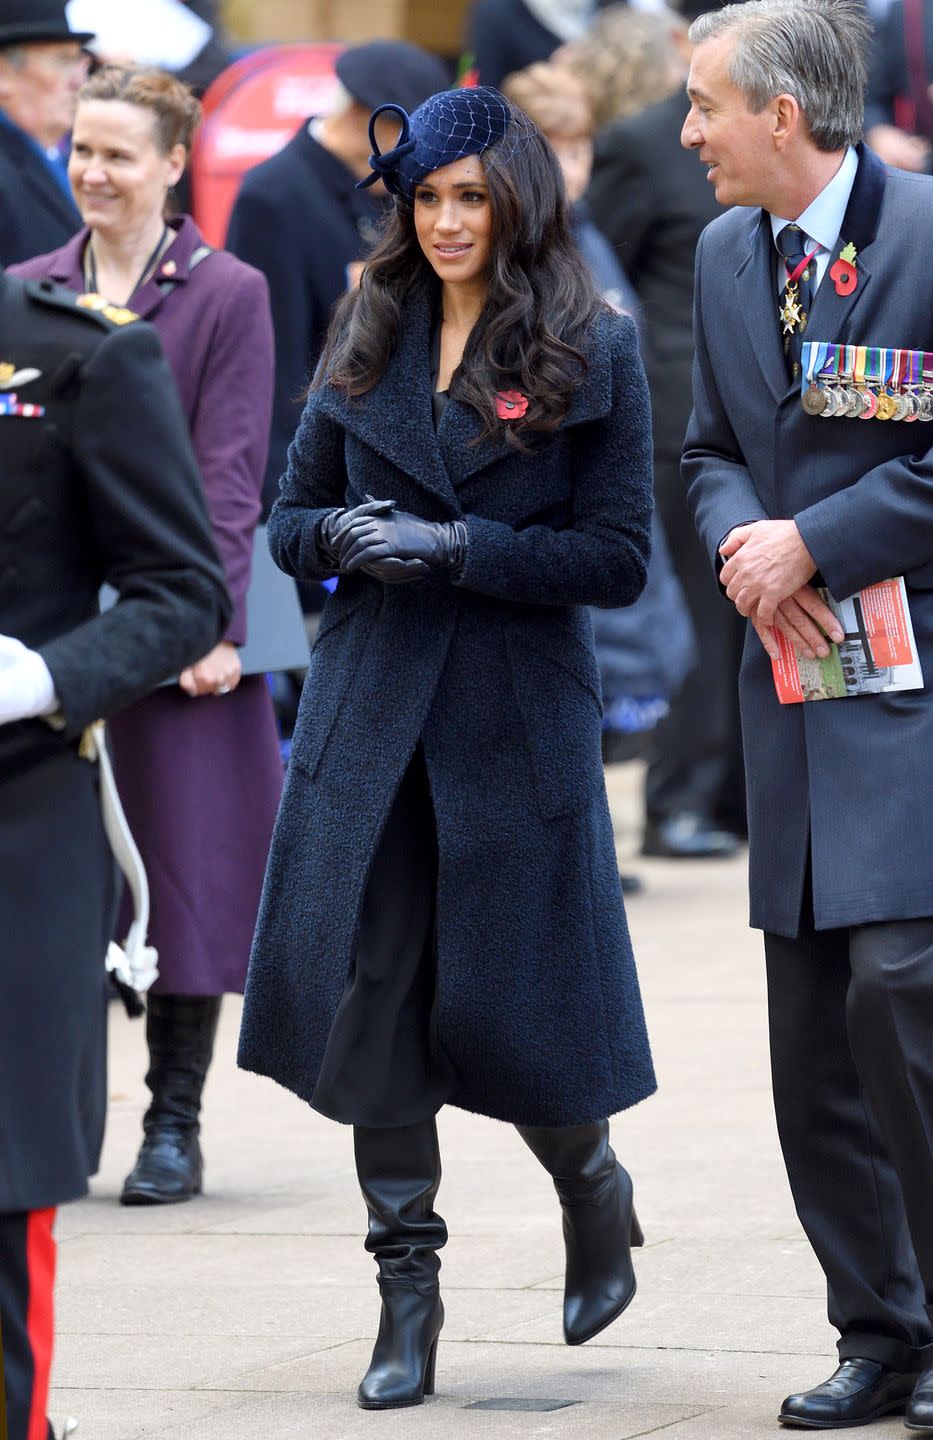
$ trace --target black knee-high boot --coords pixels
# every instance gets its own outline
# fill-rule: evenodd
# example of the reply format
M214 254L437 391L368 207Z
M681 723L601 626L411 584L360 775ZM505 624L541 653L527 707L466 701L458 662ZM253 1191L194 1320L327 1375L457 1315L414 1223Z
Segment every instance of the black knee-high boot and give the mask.
M222 997L196 997L153 994L148 997L146 1029L150 1060L146 1081L153 1099L144 1119L144 1140L135 1165L124 1185L120 1203L126 1205L143 1205L185 1202L201 1191L203 1165L198 1136L202 1091L212 1057Z
M562 1207L566 1260L564 1307L564 1335L567 1345L581 1344L594 1337L622 1313L634 1297L636 1284L630 1249L644 1243L633 1205L631 1177L617 1160L609 1142L608 1120L585 1125L562 1127L515 1127L552 1178Z
M421 1404L425 1394L433 1394L437 1342L445 1317L438 1284L440 1264L437 1252L448 1240L444 1220L433 1210L442 1172L434 1119L414 1125L389 1129L354 1127L354 1144L358 1178L370 1218L366 1248L377 1259L382 1306L379 1330L370 1367L358 1390L358 1404L367 1409L396 1408Z

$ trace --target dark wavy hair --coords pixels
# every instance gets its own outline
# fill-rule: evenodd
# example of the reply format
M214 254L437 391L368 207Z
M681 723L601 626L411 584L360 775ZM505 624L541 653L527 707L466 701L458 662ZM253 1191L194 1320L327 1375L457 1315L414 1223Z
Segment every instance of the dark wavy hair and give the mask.
M604 308L569 230L563 175L548 142L516 111L502 140L483 154L492 216L492 263L486 302L450 384L451 397L476 409L485 423L480 439L502 433L495 402L496 392L516 388L530 400L524 417L505 428L508 439L521 449L529 432L552 433L559 428L588 367L583 347L587 330ZM417 291L436 298L441 284L417 241L412 203L398 199L364 271L359 289L344 296L336 307L312 389L328 383L354 397L370 391L384 372L398 337L403 305Z

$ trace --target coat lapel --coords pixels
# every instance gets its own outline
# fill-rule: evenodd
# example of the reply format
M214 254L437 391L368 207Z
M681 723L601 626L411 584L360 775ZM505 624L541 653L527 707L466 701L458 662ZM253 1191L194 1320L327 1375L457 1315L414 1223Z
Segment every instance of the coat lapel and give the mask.
M769 222L766 213L762 211L752 220L749 231L749 250L736 275L736 304L764 378L776 401L780 401L787 392L789 384L778 320L778 297Z
M818 289L808 321L807 338L835 341L843 339L844 330L870 281L871 271L861 252L872 244L876 235L884 197L886 169L874 153L862 144L858 145L859 165L846 210L839 241ZM740 312L761 369L776 401L799 392L799 382L788 380L777 317L777 294L769 216L762 210L758 222L751 225L749 254L736 273L737 297ZM828 271L844 246L850 242L856 246L857 286L848 296L839 295Z
M446 504L456 514L461 513L456 491L467 479L514 451L503 422L501 432L491 439L481 438L483 423L473 408L451 399L435 432L432 410L430 355L431 305L426 292L414 296L404 308L397 346L381 379L369 393L353 399L325 384L319 392L319 404L332 418ZM598 320L590 347L591 365L574 398L563 429L608 414L612 403L611 371L605 360L607 319Z
M437 437L447 470L455 486L461 485L470 477L503 457L518 453L508 437L508 421L502 421L499 434L492 438L482 438L483 423L475 409L452 400L447 406L439 427ZM574 394L570 409L562 425L564 429L607 415L612 405L612 385L611 368L606 359L608 352L607 317L600 317L593 329L588 348L590 364L583 381Z
M141 319L150 319L163 303L166 297L178 284L188 282L191 258L204 241L193 221L184 216L179 224L176 220L177 234L162 257L154 277L130 298L127 306ZM85 227L59 252L50 277L71 289L81 292L85 290L84 253L90 231Z
M886 182L886 168L872 151L859 145L859 165L846 210L839 239L814 301L807 329L813 337L828 341L842 341L847 326L871 279L871 271L863 255L875 239L882 209ZM857 285L849 295L840 296L828 271L848 242L856 247Z
M325 383L318 392L320 406L331 418L441 501L454 516L460 509L439 446L432 415L430 360L430 302L427 295L419 292L403 308L398 341L382 376L372 390L355 399Z

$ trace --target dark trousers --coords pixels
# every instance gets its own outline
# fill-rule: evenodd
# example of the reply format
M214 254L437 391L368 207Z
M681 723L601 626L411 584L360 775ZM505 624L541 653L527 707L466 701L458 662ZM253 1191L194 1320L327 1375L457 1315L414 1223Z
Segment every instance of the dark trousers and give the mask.
M933 1365L933 919L915 919L816 933L809 927L796 939L765 935L774 1098L780 1140L798 1216L828 1280L828 1319L840 1331L839 1356L871 1358L903 1371Z
M658 456L655 463L655 492L675 572L682 587L697 638L697 663L671 704L670 713L654 732L646 784L646 808L648 819L657 821L680 812L695 811L742 834L746 827L743 755L739 715L737 677L747 623L719 591L707 551L700 540L687 507L678 461Z
M56 1254L53 1227L56 1211L50 1210L0 1214L0 1303L8 1440L55 1440L46 1413L53 1338L53 1292Z
M312 1100L313 1107L330 1118L367 1128L401 1128L432 1119L444 1103L451 1088L451 1072L436 1042L434 1019L436 966L434 936L438 854L434 812L423 751L418 746L394 800L373 859L361 907L352 974L335 1017Z

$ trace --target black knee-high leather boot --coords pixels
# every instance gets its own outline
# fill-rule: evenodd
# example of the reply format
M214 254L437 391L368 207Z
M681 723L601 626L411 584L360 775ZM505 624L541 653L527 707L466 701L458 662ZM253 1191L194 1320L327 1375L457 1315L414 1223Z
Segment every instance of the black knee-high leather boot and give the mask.
M437 1252L447 1241L446 1223L433 1210L442 1172L434 1119L414 1125L389 1129L354 1127L354 1144L358 1178L370 1218L366 1248L377 1259L382 1306L379 1330L370 1367L358 1390L358 1403L365 1409L399 1408L421 1404L426 1394L433 1394L437 1342L445 1317L438 1284L440 1264Z
M609 1142L609 1121L566 1127L515 1127L552 1178L562 1207L566 1265L563 1326L565 1340L568 1345L581 1345L599 1333L624 1311L635 1295L636 1283L630 1248L643 1244L643 1237L634 1210L631 1178L616 1158Z
M203 1165L199 1141L199 1116L204 1083L211 1062L222 997L196 997L153 994L147 998L146 1031L150 1062L146 1083L152 1093L152 1101L144 1119L144 1139L135 1165L124 1185L120 1203L126 1205L179 1203L201 1192Z

